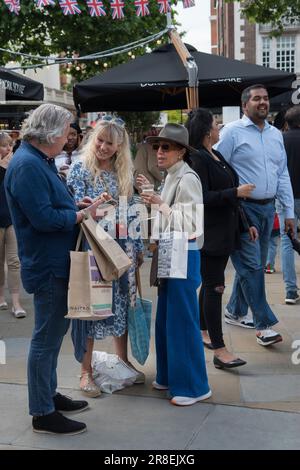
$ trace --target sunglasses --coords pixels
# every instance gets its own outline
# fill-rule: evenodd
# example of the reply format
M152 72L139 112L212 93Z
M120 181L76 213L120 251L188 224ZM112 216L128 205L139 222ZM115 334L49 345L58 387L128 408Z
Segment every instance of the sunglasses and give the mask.
M153 151L158 151L160 147L161 148L163 152L168 152L176 149L177 147L171 144L167 143L156 143L152 144Z
M102 116L101 120L109 122L112 122L117 124L122 127L125 127L125 121L118 117L116 117L112 115L106 115Z

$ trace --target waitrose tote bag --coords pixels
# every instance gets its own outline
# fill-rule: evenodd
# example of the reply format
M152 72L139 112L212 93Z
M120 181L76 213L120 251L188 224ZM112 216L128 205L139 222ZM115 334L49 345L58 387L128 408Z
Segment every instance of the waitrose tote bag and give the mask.
M103 280L92 251L86 251L88 252L73 251L70 253L71 259L71 263L68 294L68 314L64 318L86 320L101 320L112 316L112 282Z

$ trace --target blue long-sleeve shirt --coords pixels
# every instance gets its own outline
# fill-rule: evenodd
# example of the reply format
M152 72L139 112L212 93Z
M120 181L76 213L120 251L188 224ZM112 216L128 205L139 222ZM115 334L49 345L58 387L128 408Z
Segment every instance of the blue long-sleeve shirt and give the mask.
M74 249L77 234L76 217L77 207L72 196L58 175L53 158L47 161L47 156L27 142L23 142L15 154L8 167L5 178L5 187L9 206L17 238L19 256L21 263L21 274L24 287L29 292L33 292L40 280L52 273L55 277L68 278L69 274L69 251Z
M294 218L294 202L292 188L287 166L287 159L283 139L281 132L266 121L263 129L261 129L251 121L245 114L242 119L231 123L225 126L222 130L220 140L215 147L233 167L239 175L240 184L254 183L256 187L251 194L251 197L255 199L267 199L275 197L279 200L285 209L285 218Z

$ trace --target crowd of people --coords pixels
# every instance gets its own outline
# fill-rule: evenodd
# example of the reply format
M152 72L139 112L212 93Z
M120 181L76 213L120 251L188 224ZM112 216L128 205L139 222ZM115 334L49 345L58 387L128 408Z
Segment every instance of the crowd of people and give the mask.
M225 287L225 270L230 257L236 272L230 300L225 308L225 323L254 330L257 343L265 348L284 339L273 327L279 322L266 299L264 277L276 209L279 219L282 250L282 268L287 290L286 299L299 300L291 239L295 239L300 197L299 182L300 106L295 106L286 112L287 129L283 133L267 121L269 110L269 96L264 85L256 84L244 90L241 97L243 117L219 129L216 119L209 110L200 108L192 110L185 125L168 123L158 134L146 135L133 162L125 122L118 117L107 115L101 118L82 140L82 131L69 111L51 104L45 104L33 111L23 125L21 144L13 155L11 138L5 133L0 133L0 170L1 178L0 203L0 311L9 308L4 296L5 262L8 269L8 286L12 299L12 312L17 319L27 316L19 301L20 275L25 290L33 295L35 323L28 359L29 412L33 416L32 425L35 432L73 435L86 431L86 424L66 418L63 412L82 411L88 407L86 400L73 400L57 392L57 361L63 338L69 327L67 298L70 263L70 251L75 249L80 224L88 214L109 230L108 221L99 214L99 206L109 200L118 201L121 196L127 200L127 223L139 221L139 211L134 210L135 203L134 192L138 191L141 201L154 215L150 237L156 241L151 270L158 288L158 302L155 322L156 376L152 385L157 390L168 390L172 405L187 406L208 399L212 394L207 375L204 347L213 350L213 363L216 369L230 369L246 365L246 361L232 353L224 343L222 325L222 297ZM144 245L141 230L134 238L129 231L120 238L119 208L116 204L114 224L116 240L133 263L127 272L113 282L112 317L97 321L72 320L72 337L75 357L81 364L80 390L88 397L96 398L102 393L94 381L92 371L92 356L95 339L114 338L115 352L135 374L135 384L145 383L145 375L130 362L128 354L128 311L136 296L136 269L143 264ZM176 236L184 240L185 248L179 255L185 274L160 274L159 259L166 234L174 241ZM143 191L143 186L153 184L153 191ZM90 249L86 241L83 249Z

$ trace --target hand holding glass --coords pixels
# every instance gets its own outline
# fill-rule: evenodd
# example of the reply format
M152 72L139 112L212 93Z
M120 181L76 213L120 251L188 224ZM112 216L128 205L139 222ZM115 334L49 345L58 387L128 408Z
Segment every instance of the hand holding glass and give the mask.
M147 184L142 184L141 187L142 195L152 195L154 192L154 184L150 184L151 183Z

